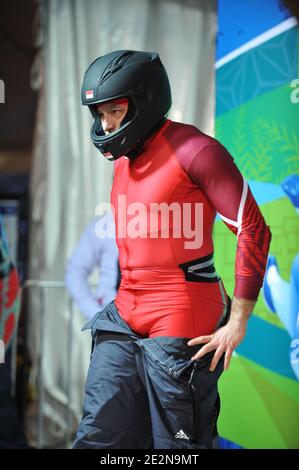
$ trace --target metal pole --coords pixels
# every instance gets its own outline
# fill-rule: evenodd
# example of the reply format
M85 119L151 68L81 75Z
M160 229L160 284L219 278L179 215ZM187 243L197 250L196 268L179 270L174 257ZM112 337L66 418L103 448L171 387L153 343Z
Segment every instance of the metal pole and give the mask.
M40 340L39 349L38 364L37 387L38 393L37 416L37 448L43 448L44 440L43 417L44 390L43 377L43 361L45 341L45 322L47 306L47 294L46 287L41 287L41 306L39 328L39 336Z

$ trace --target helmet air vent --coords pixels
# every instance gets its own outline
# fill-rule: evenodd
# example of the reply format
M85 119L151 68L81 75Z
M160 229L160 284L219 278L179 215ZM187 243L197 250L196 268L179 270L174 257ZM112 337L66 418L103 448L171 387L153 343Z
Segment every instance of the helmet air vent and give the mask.
M134 51L127 51L115 58L111 61L103 72L103 73L100 79L99 85L100 85L108 78L113 74L122 68L122 67L124 63L128 58L134 54Z

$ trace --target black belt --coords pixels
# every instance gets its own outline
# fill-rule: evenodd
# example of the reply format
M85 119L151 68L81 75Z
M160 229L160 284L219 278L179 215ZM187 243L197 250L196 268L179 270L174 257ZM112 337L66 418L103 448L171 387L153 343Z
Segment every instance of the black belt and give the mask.
M215 270L213 258L213 252L207 256L195 259L185 263L180 264L179 266L184 272L186 281L197 282L203 282L210 283L219 282L220 278Z

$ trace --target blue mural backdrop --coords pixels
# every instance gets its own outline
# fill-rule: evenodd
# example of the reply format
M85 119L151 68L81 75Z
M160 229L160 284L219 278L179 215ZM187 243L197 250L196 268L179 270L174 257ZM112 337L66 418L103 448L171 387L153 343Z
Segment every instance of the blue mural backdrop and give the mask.
M299 217L299 109L298 24L279 0L245 0L238 2L231 0L218 0L218 11L219 25L217 43L216 72L216 137L228 148L248 182L266 220L271 227L272 238L264 285L249 323L246 337L233 356L230 369L223 376L220 383L220 391L223 399L219 425L222 447L267 448L299 448ZM216 262L217 268L221 274L229 293L233 294L236 239L218 219L215 228Z

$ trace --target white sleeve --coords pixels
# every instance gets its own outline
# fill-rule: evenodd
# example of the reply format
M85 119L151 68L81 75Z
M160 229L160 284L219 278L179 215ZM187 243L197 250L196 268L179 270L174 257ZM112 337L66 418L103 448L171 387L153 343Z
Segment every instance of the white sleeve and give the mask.
M96 221L93 221L85 230L74 249L67 263L65 277L66 286L69 293L84 316L88 319L90 318L101 309L98 299L96 298L91 289L88 282L88 277L100 263L102 252L102 240L97 237L95 233L95 227Z

